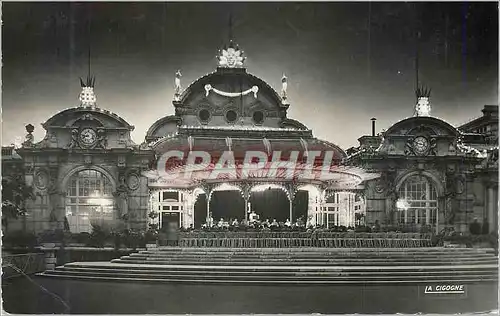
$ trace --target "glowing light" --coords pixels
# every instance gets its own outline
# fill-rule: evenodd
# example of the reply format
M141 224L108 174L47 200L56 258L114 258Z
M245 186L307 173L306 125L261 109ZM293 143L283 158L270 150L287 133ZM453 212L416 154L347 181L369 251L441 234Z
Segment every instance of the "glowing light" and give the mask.
M396 203L396 206L398 210L407 210L410 206L408 202L404 199L398 199Z
M427 97L419 97L418 100L416 107L416 115L419 116L430 116L431 107L430 105L429 98Z
M20 148L22 147L23 139L24 138L20 136L16 136L14 140L14 145L15 149Z
M246 59L243 55L243 51L240 51L238 47L234 48L230 46L228 49L223 49L221 53L220 53L218 57L219 63L218 62L219 67L232 68L242 68L245 60Z
M96 103L96 95L95 95L93 87L82 87L82 90L79 96L79 99L81 103L81 106L86 106L95 107Z
M100 195L98 191L94 191L94 193L92 194L90 199L88 199L88 203L91 204L93 204L101 206L108 206L113 204L113 202L111 199L105 198L101 196Z
M251 189L251 192L264 192L268 190L275 189L280 189L286 192L286 191L283 186L277 184L271 183L267 184L261 184L256 186Z

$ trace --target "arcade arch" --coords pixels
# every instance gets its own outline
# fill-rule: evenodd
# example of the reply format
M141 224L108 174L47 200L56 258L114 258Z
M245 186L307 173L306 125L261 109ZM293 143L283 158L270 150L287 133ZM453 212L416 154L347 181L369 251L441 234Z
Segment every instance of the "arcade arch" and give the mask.
M398 213L397 223L401 225L429 225L435 227L438 223L438 191L433 181L424 175L413 174L407 177L400 183L398 191L398 199L396 202L396 206Z
M115 213L113 191L113 185L111 179L103 173L98 170L92 169L82 169L73 173L65 180L66 188L66 210L65 215L68 221L70 231L74 233L87 232L91 232L93 223L101 226L108 225L112 225L112 221L115 220Z
M260 220L267 220L271 221L275 219L279 222L284 222L288 219L292 218L292 200L291 195L287 188L278 184L271 183L269 184L260 184L251 188L249 196L249 202L248 213L253 212L258 215Z
M208 203L209 211L209 219L215 222L222 220L229 221L236 219L241 222L245 217L245 200L241 188L235 185L227 183L223 183L218 185L210 191Z

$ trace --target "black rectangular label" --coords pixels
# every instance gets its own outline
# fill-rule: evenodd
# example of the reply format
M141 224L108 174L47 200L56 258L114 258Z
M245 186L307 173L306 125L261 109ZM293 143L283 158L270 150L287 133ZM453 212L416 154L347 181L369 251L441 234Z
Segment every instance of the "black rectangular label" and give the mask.
M467 297L467 286L464 284L456 283L450 283L448 284L432 284L420 286L420 291L421 295L425 297L446 298L450 297L453 298Z

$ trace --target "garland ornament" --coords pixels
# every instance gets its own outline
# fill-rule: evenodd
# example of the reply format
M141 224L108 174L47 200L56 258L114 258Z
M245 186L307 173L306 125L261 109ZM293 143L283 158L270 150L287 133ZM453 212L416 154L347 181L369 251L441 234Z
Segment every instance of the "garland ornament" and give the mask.
M254 98L257 98L257 94L259 90L258 86L254 86L251 88L245 91L239 92L226 92L213 88L210 84L206 84L208 85L205 85L206 96L208 96L211 90L218 94L222 96L231 97L238 97L247 95L251 93L255 94L254 95Z

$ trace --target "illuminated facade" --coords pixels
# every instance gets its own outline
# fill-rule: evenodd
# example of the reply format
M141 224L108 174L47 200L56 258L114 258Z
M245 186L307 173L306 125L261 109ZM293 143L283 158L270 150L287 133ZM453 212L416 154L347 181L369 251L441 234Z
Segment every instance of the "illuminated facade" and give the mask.
M498 214L498 146L498 107L485 107L484 117L457 128L440 119L431 116L430 91L419 89L414 116L395 123L386 132L376 135L374 124L372 135L361 136L359 147L344 151L332 143L315 138L311 130L298 121L288 118L287 76L283 75L280 94L259 78L247 73L243 53L232 40L220 53L216 70L196 80L184 90L181 85L181 72L175 74L173 104L176 114L161 118L150 127L142 144L131 141L130 134L134 127L115 114L98 107L93 78L81 83L80 105L57 113L42 125L47 134L41 142L33 142L32 126L27 128L26 140L21 148L2 147L2 163L7 176L21 175L35 190L36 200L27 202L29 211L27 217L21 220L27 229L39 232L54 226L68 225L72 232L89 232L92 225L144 228L149 224L163 225L173 220L183 227L200 226L212 217L243 220L254 210L262 219L295 220L299 219L326 227L382 224L387 225L431 226L436 232L449 225L463 232L474 218L489 222L491 231L496 230ZM166 179L158 174L158 162L164 154L176 149L184 158L193 152L207 151L219 154L218 159L226 152L231 152L237 166L249 151L259 151L267 153L299 151L296 166L304 168L315 163L313 152L331 152L335 168L329 169L328 178L312 179L296 177L286 178L286 170L275 168L273 178L257 173L243 178L238 170L235 177L209 177L202 172L192 172L189 178ZM209 160L212 170L219 171L216 161ZM185 161L170 168L183 167Z
M165 166L169 160L161 158L172 150L180 152L178 164L166 168L178 175L174 180L163 176L158 172L160 167L143 174L149 179L149 187L152 192L151 211L160 213L158 217L151 219L151 223L162 226L164 222L173 220L186 227L199 227L211 220L248 220L252 211L258 214L261 220L294 221L300 218L307 223L334 226L333 222L327 222L330 209L326 201L333 195L346 194L350 197L362 192L364 181L377 177L376 173L367 173L354 166L341 166L341 162L346 156L343 150L332 143L315 138L311 130L298 121L288 118L287 77L283 74L281 92L277 92L265 82L247 72L244 62L245 58L237 45L232 40L229 45L220 51L216 70L196 80L183 91L180 72L176 72L173 104L176 114L162 118L153 124L146 134L146 141L155 154L158 166ZM249 151L258 151L269 161L279 153L285 156L285 161L292 161L295 168L291 177L287 177L288 168L271 166L264 171L260 169L247 173L242 167ZM305 178L297 175L297 170L306 169L325 157L327 152L331 153L332 163L328 165L329 175L324 178ZM212 172L202 170L186 171L191 154L207 151L211 154L207 163ZM342 205L336 205L337 213L343 214L334 225L354 226L354 202L345 204L342 199ZM233 174L219 163L227 152L231 152L229 161L234 167ZM263 200L269 200L267 206L261 204ZM365 209L358 205L360 213ZM292 152L298 153L294 159ZM165 199L165 194L172 198ZM229 213L226 209L233 208Z
M381 178L366 183L364 194L366 201L366 222L371 223L376 221L384 225L405 225L416 228L426 225L432 227L437 233L446 227L453 227L459 231L468 231L468 225L474 221L487 224L490 232L497 232L498 221L498 106L485 106L484 116L457 128L442 120L430 115L431 108L429 91L420 88L417 92L417 101L414 116L399 121L380 134L375 134L375 120L372 118L372 135L359 137L360 146L347 150L349 156L345 159L346 163L359 166L368 171L380 172Z

